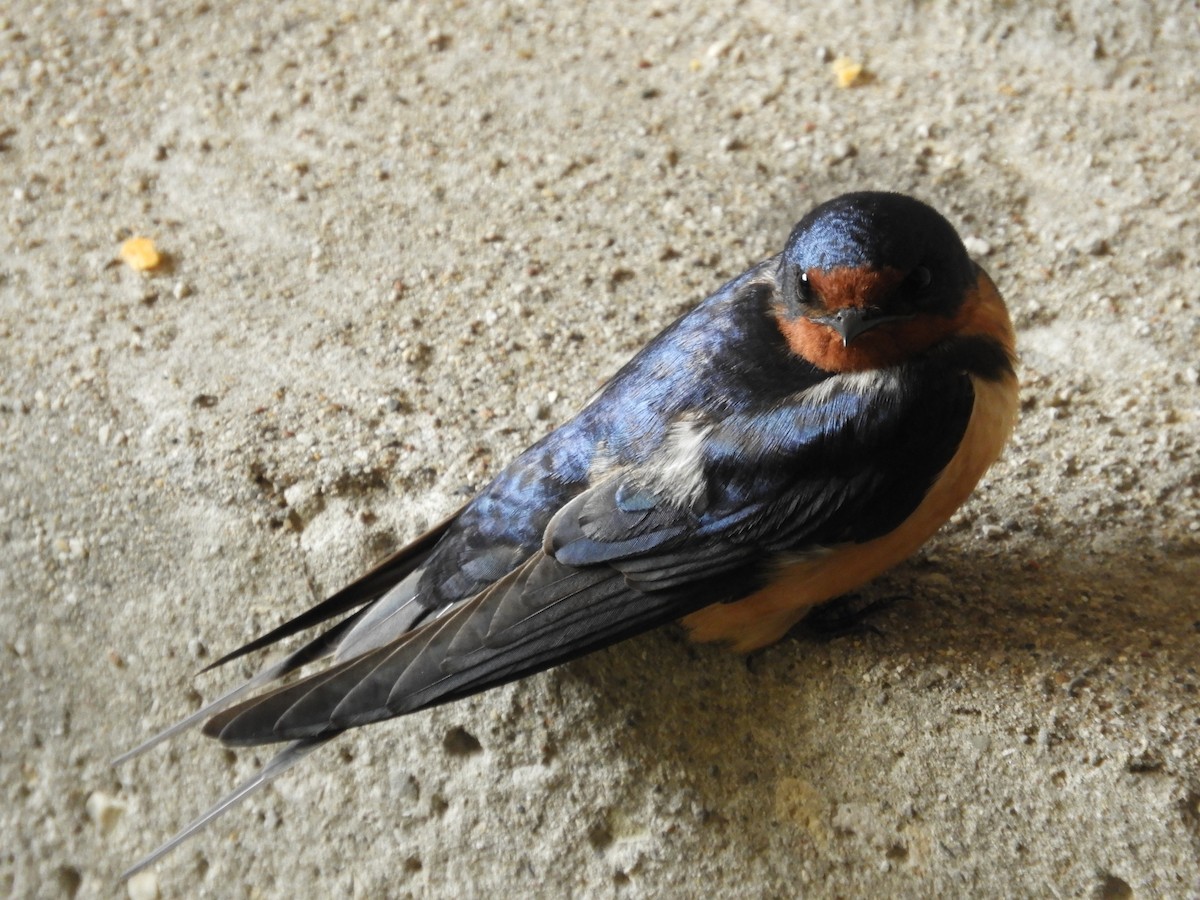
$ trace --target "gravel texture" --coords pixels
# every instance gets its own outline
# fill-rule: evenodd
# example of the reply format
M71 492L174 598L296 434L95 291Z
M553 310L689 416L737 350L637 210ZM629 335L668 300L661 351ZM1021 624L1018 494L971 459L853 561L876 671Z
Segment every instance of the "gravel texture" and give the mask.
M920 3L598 3L571 10L520 3L242 4L196 0L51 5L15 0L0 10L0 523L0 894L24 897L1052 896L1200 897L1200 352L1199 20L1194 2ZM802 635L747 658L689 644L671 627L475 700L349 734L125 887L114 876L263 761L189 734L116 771L107 761L248 671L194 676L207 661L326 594L457 505L518 451L571 413L640 344L725 279L781 247L791 223L816 202L859 187L910 191L944 211L1010 299L1022 346L1023 413L1014 442L973 499L919 557L868 588L863 600L905 596L869 619L878 630L824 642ZM122 240L151 236L163 261L142 273L120 260Z

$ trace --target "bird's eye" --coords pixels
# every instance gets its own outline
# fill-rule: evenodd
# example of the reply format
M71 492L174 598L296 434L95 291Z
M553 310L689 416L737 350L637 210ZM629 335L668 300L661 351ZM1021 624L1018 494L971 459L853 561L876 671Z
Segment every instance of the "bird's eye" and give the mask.
M929 268L922 265L918 265L911 270L906 280L912 289L919 292L927 289L930 285L932 281L932 274Z
M805 302L811 301L812 297L812 288L807 271L802 270L799 275L797 286L797 290L801 300Z

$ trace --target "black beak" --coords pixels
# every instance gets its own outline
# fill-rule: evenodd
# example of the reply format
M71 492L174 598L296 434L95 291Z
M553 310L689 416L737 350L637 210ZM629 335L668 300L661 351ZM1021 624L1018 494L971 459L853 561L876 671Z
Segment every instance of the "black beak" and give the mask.
M913 315L886 315L876 307L845 307L830 315L812 318L811 320L831 328L842 337L844 346L848 346L856 337L869 330L883 324L913 319Z

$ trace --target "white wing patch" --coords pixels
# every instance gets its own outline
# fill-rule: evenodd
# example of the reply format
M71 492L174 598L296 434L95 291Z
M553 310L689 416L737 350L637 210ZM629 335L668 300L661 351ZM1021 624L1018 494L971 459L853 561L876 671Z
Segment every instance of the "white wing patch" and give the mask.
M689 507L702 495L706 487L706 482L703 465L705 442L713 427L693 420L682 420L672 425L662 446L654 455L653 460L637 474L637 481L671 504L681 508Z

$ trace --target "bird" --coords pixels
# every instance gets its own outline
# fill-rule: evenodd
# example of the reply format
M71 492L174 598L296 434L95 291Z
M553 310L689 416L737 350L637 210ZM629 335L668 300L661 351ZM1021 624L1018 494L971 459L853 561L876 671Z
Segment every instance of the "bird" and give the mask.
M258 674L121 757L118 763L203 720L203 733L230 747L285 744L262 770L122 875L128 879L314 750L349 729L438 706L536 673L676 619L693 639L749 652L779 640L816 606L848 593L910 556L962 505L1000 454L1015 425L1018 409L1015 335L1002 295L946 218L921 200L893 192L865 191L841 195L815 206L792 228L782 251L729 281L654 337L571 418L526 449L463 507L344 589L213 663L211 669L333 621ZM273 685L306 667L303 677Z

